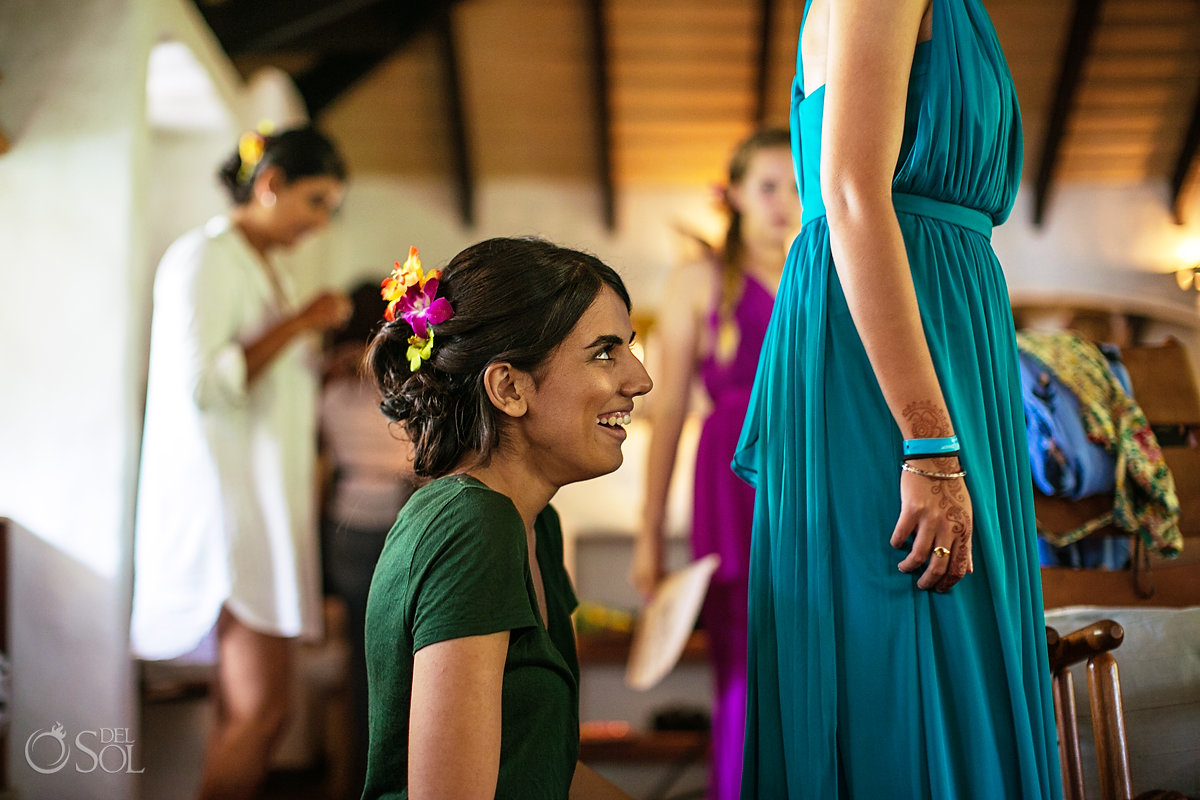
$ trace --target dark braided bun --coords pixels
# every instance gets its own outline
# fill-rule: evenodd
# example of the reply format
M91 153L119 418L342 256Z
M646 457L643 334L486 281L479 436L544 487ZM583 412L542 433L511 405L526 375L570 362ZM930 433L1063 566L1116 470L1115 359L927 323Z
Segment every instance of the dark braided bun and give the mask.
M402 318L385 325L374 339L367 357L367 371L374 377L382 397L379 409L391 420L403 423L414 448L414 470L417 475L432 477L450 472L468 450L484 450L491 415L481 415L479 404L470 402L472 393L455 392L453 377L433 365L433 358L415 373L410 371L406 353L412 329ZM442 338L435 335L435 352Z
M279 166L287 183L306 177L330 176L344 181L346 176L346 168L343 160L331 141L311 126L303 126L264 136L264 148L262 157L247 177L242 170L242 161L238 147L219 167L217 177L235 205L243 205L252 199L254 179L268 166Z
M485 463L501 442L501 414L491 404L482 381L488 365L504 362L533 374L567 336L604 286L612 288L629 308L630 298L618 274L593 256L534 238L496 238L463 249L443 270L437 295L447 299L455 312L451 318L435 326L432 356L413 373L406 355L412 328L402 317L385 325L375 337L366 356L366 368L382 394L381 410L389 419L404 424L414 449L414 470L419 476L437 478L475 460Z

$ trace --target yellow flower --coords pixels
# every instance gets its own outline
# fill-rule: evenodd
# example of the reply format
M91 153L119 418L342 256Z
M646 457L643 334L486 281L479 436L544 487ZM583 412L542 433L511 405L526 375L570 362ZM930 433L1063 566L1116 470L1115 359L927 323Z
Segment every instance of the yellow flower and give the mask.
M408 338L409 345L407 352L411 371L415 372L419 370L424 360L428 360L431 356L432 352L432 345L434 336L431 330L428 339L422 339L416 335L412 336Z
M394 262L394 268L392 274L381 282L383 300L389 304L385 312L385 319L391 322L394 318L395 305L407 294L409 287L414 285L423 290L429 279L440 278L441 270L432 270L427 274L423 272L418 249L413 245L403 265L398 261Z

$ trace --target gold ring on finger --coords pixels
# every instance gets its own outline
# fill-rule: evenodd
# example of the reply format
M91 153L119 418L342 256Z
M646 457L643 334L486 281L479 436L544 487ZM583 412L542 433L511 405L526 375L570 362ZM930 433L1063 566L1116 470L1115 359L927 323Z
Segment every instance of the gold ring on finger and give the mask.
M932 552L935 557L940 558L944 558L948 556L951 551L947 548L942 546L938 546L933 548Z

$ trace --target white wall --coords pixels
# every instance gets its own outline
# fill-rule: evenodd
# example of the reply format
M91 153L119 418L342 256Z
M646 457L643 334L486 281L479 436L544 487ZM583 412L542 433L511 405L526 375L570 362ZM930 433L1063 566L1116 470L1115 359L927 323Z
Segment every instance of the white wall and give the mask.
M591 251L613 266L627 282L636 305L651 311L656 305L667 268L678 260L683 238L672 232L672 223L682 220L708 233L716 229L720 220L705 194L686 187L638 188L622 190L618 195L618 231L611 235L602 225L599 190L589 184L540 182L515 178L483 182L477 189L476 226L465 229L459 221L457 201L450 181L408 180L384 176L352 174L341 219L336 223L332 238L330 274L338 284L349 285L362 279L382 280L396 258L402 260L410 245L418 246L428 267L443 264L466 245L493 236L538 234L563 245Z
M134 13L142 0L8 0L0 30L0 69L4 74L0 116L14 147L0 159L0 229L5 287L0 296L0 513L15 520L11 569L13 702L9 757L11 780L23 799L109 800L129 796L134 776L86 770L92 763L76 750L63 770L42 776L25 764L24 745L31 734L61 722L69 744L83 731L125 727L136 741L133 682L127 652L129 545L140 402L133 366L144 309L140 293L129 290L143 281L146 267L139 209L141 168L136 153L145 146L143 117L145 16ZM43 737L33 754L55 758L58 748ZM112 752L106 765L119 770L118 753Z
M1169 212L1166 181L1155 181L1132 186L1068 184L1054 190L1043 227L1032 225L1032 196L1025 186L1009 221L994 233L994 244L1007 275L1013 302L1036 305L1058 303L1144 314L1153 320L1141 334L1146 342L1158 342L1172 335L1187 347L1194 374L1200 374L1200 317L1197 313L1200 292L1180 290L1174 275L1175 270L1200 264L1200 212L1194 209L1186 225L1176 225Z
M0 306L0 514L14 520L11 566L13 704L8 758L11 782L23 799L119 800L138 796L138 775L120 771L145 768L138 739L136 676L128 651L133 501L141 427L153 268L168 240L225 205L212 183L217 149L224 155L261 98L244 99L235 73L187 0L7 0L0 21L0 120L13 146L0 160L0 256L4 281ZM185 41L207 76L215 103L225 104L230 127L214 132L152 131L147 120L147 63L152 47L165 35ZM41 775L25 762L26 741L60 723L71 751L63 770ZM129 756L111 748L100 770L74 745L77 734L119 728ZM35 739L34 762L44 768L59 755L59 747L49 735ZM255 94L277 99L279 93L261 89Z
M1180 291L1173 276L1174 270L1200 263L1200 211L1194 211L1187 225L1175 225L1169 212L1166 180L1129 186L1076 184L1059 186L1051 195L1045 223L1040 229L1032 225L1032 193L1024 186L1010 220L994 233L994 244L1006 272L1015 300L1032 300L1062 297L1090 298L1102 305L1139 308L1190 326L1196 321L1197 294Z

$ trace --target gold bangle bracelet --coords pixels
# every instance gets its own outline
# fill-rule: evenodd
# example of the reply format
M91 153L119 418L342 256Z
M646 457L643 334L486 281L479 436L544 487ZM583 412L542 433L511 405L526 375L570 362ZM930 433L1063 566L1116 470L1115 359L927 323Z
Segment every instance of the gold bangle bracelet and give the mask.
M902 470L923 477L940 480L951 480L965 477L966 471L961 471L953 473L947 473L927 471L912 466L905 462L901 462L901 466Z

